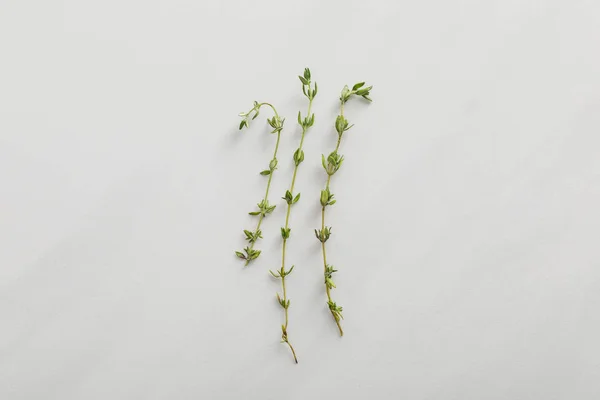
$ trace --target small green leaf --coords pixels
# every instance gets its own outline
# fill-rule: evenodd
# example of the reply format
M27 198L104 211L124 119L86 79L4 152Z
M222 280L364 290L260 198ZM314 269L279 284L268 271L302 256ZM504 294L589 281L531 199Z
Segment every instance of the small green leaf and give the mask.
M352 90L355 91L363 86L364 86L365 82L360 82L358 83L357 83L353 86Z
M288 190L287 190L284 197L281 198L285 200L289 204L291 204L293 200L293 196L292 193Z
M260 172L260 174L266 176L266 175L270 175L271 173L271 171L269 170L264 170Z
M305 68L304 71L304 77L306 80L310 80L311 76L309 68Z
M294 204L298 202L300 198L300 193L298 193L293 200L292 204L293 203Z
M320 201L321 205L324 207L326 206L329 200L329 190L327 189L323 190L321 190Z
M349 130L348 126L348 122L346 118L342 115L338 115L335 122L335 126L336 130L340 136L344 131Z
M246 240L250 241L248 242L253 242L255 241L255 237L254 233L251 232L247 230L244 230L244 232L246 236Z
M298 78L299 78L303 85L307 85L309 84L308 80L301 76L298 76Z
M246 259L246 256L242 253L238 251L235 251L236 256L241 259Z
M342 104L346 103L349 99L350 98L352 93L351 92L347 85L345 85L341 93L340 100Z
M298 166L304 159L304 152L299 147L295 152L293 156L294 161L296 166Z
M258 258L261 253L261 251L259 250L251 250L251 251L248 256L248 259L251 260Z
M272 276L276 278L280 278L280 275L274 273L273 271L269 270L269 272Z
M252 216L258 215L261 213L258 211L252 211L254 212L249 212L249 215L254 215Z

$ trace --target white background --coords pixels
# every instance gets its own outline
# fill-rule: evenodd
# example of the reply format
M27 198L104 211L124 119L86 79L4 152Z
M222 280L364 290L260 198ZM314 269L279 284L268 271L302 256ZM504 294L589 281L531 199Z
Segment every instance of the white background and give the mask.
M157 0L49 1L0 1L0 399L51 399L298 399L589 400L600 397L600 274L598 254L600 183L600 4L594 0L412 1L251 1ZM345 114L354 126L340 148L347 161L331 183L338 201L327 216L334 233L328 243L330 262L339 269L334 297L344 308L346 336L340 339L325 305L321 257L312 229L319 225L318 193L325 181L319 155L332 150L336 137L333 127L340 88L362 80L374 85L372 105L352 99ZM282 313L274 298L279 286L266 272L278 266L285 204L281 199L292 174L291 156L300 138L295 114L307 107L296 76L308 65L321 88L314 105L316 124L308 134L297 186L303 197L292 212L288 262L297 266L289 279L290 333L301 363L294 365L286 347L279 342ZM287 118L271 198L279 207L265 220L261 259L245 270L232 252L244 246L242 231L255 223L247 214L261 198L266 180L258 174L268 163L274 143L262 116L244 133L237 132L238 112L249 109L253 100L272 101Z

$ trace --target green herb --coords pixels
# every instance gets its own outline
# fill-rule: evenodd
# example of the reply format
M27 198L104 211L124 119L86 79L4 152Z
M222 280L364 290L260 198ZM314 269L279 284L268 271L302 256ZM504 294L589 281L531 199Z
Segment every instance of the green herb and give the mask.
M281 234L283 239L282 246L282 262L280 270L276 272L269 271L275 278L281 279L283 294L283 299L277 293L277 298L285 314L285 323L281 326L282 332L282 343L286 343L292 352L295 362L298 362L294 349L290 343L287 330L289 321L288 312L290 301L287 297L285 278L293 271L294 265L286 272L285 267L286 247L287 241L290 237L291 228L289 228L289 221L291 210L291 206L299 201L300 197L300 193L294 194L294 190L295 182L299 165L303 162L304 158L303 146L305 135L308 130L314 123L314 113L311 115L312 102L317 93L317 85L315 81L313 90L311 79L311 74L309 69L305 68L303 76L299 76L302 86L302 90L304 94L308 99L308 109L306 117L302 118L301 112L298 113L298 123L301 127L302 131L298 149L294 152L293 159L295 165L290 187L286 192L283 198L287 204L287 209L285 221L285 226L281 228Z
M325 226L325 208L336 203L334 195L330 190L330 184L331 178L339 169L344 161L344 157L338 153L340 145L344 132L348 131L354 125L350 125L344 115L344 104L353 96L361 96L370 102L371 100L369 96L372 86L364 87L365 83L361 82L354 85L351 90L347 85L342 90L340 98L340 113L337 117L335 123L335 128L338 134L338 138L335 150L326 157L322 154L322 164L327 174L326 188L321 191L320 202L322 207L321 218L321 229L315 229L315 234L317 238L321 243L323 257L324 273L324 281L326 289L327 299L327 304L339 330L340 336L344 336L340 321L343 317L342 313L343 309L332 300L331 294L331 290L336 287L332 277L337 270L331 265L327 264L326 247L325 243L331 236L331 227Z
M250 244L242 250L244 251L235 251L236 256L245 261L246 266L249 262L259 257L261 251L253 249L255 244L262 237L262 233L260 229L262 222L265 216L272 213L276 206L269 203L268 196L273 174L277 166L277 154L280 141L280 137L283 127L285 119L280 118L278 113L274 106L269 103L260 103L255 101L253 107L250 111L238 114L242 117L239 127L240 131L245 127L249 127L250 121L256 119L262 106L268 106L273 110L274 115L271 119L267 119L268 124L273 128L272 132L277 134L276 144L273 156L269 163L268 168L260 172L261 175L268 176L268 180L264 197L257 205L258 210L249 212L250 215L259 216L255 231L244 230L245 238Z

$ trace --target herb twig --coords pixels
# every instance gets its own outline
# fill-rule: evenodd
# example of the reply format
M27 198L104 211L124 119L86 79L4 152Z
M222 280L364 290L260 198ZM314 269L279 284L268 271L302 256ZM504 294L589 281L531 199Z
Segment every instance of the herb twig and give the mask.
M267 119L268 124L274 129L270 132L277 134L276 143L272 159L270 160L268 168L260 172L261 175L268 176L268 180L264 197L257 205L259 211L252 211L248 214L255 216L259 216L255 231L244 230L245 238L250 244L243 249L243 252L239 251L235 252L236 256L245 261L246 266L253 260L260 256L261 251L254 248L256 242L262 237L262 233L260 229L262 222L265 216L273 212L276 206L269 203L268 198L271 183L274 171L277 166L277 154L279 146L281 133L285 119L280 118L279 114L273 105L265 102L261 103L255 101L253 108L247 112L243 112L239 114L242 118L239 127L240 131L245 127L249 127L250 120L257 118L261 107L266 106L270 107L275 114L271 119Z
M329 309L335 321L341 337L344 334L340 321L343 317L342 313L343 308L331 299L331 290L336 287L332 277L337 270L331 265L327 264L327 259L325 242L328 240L331 234L331 227L325 226L325 213L326 207L335 204L334 194L330 190L330 184L331 178L339 169L344 161L344 157L338 153L341 142L344 132L348 131L353 125L350 125L344 115L344 104L354 95L361 96L370 102L371 100L369 96L372 86L364 87L365 82L356 83L351 90L346 85L342 90L340 98L340 113L337 117L335 123L335 127L338 134L338 140L334 151L329 154L327 158L322 154L322 164L328 176L325 189L321 191L320 202L322 207L321 216L321 229L315 229L315 234L317 238L321 243L324 269L324 282L326 287L327 303Z
M289 226L289 221L291 210L291 206L299 201L300 197L300 193L294 194L294 190L297 173L299 165L303 162L304 158L303 146L305 135L308 130L314 123L314 113L311 115L312 102L317 93L317 85L315 82L313 90L310 71L307 67L304 71L303 76L299 76L302 86L303 93L309 100L307 113L304 119L299 111L298 115L298 122L302 129L299 147L294 153L293 160L295 165L289 190L287 190L283 198L287 204L287 208L285 222L285 226L281 228L282 242L282 259L280 271L275 272L269 271L274 278L281 279L283 298L277 293L277 299L279 303L284 310L285 316L285 323L281 326L282 334L282 343L286 343L292 352L295 362L298 363L295 351L289 340L288 333L288 325L289 321L288 312L290 301L287 296L286 289L286 277L293 271L294 265L287 272L285 268L286 254L286 246L287 242L290 237L291 228Z

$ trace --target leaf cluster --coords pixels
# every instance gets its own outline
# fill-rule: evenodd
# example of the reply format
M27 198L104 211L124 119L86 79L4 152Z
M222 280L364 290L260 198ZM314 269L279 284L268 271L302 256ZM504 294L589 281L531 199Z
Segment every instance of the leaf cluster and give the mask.
M289 299L287 300L282 299L278 293L276 295L278 301L282 308L287 309L288 309L290 304L290 300Z
M332 301L328 301L327 305L328 303L329 308L333 315L335 319L339 322L340 319L343 319L342 310L343 312L343 307L339 306L334 302Z
M328 175L330 176L336 173L339 169L344 161L344 157L335 151L334 151L328 155L327 160L323 154L322 157L322 165Z
M350 98L353 95L361 96L367 100L372 101L373 100L369 97L372 86L364 87L365 82L359 82L354 85L350 90L348 86L344 87L341 93L340 100L342 104L346 103Z
M316 96L318 91L318 86L316 82L314 84L314 90L311 86L311 74L309 68L305 68L303 75L299 75L298 77L302 84L303 93L309 100L313 100Z
M336 118L335 125L336 131L337 131L339 136L340 136L346 131L347 131L353 127L355 125L349 125L348 120L342 115L338 115Z
M242 117L242 121L241 121L239 126L239 130L241 130L245 127L249 127L249 121L257 118L259 114L261 105L258 101L254 101L253 104L253 108L247 112L243 112L238 114Z
M323 207L325 207L329 205L332 205L336 203L336 200L334 200L334 194L331 193L329 188L324 189L326 190L321 190L321 193L320 202Z
M283 239L288 239L290 236L291 228L288 227L288 228L281 227L281 235Z
M273 212L273 211L276 207L276 205L270 205L268 201L269 200L264 199L260 201L262 202L257 203L257 207L259 208L259 211L257 211L249 212L250 215L262 215L263 217Z
M302 149L298 148L294 153L293 158L295 166L297 166L304 161L304 152Z
M286 202L288 204L294 204L298 202L300 198L300 193L299 193L294 197L290 190L287 190L284 197L282 197Z
M301 113L299 110L298 115L298 123L302 128L306 130L311 127L313 126L315 119L315 114L313 113L309 116L302 118Z
M260 229L255 232L252 232L248 230L244 230L244 234L246 235L246 240L248 240L250 244L256 242L259 238L263 238L262 233L262 232Z
M324 276L326 285L329 289L336 288L336 287L332 279L333 272L334 273L338 271L336 270L335 270L333 266L329 265L327 265L325 269Z
M260 250L256 250L249 247L245 247L244 249L244 253L237 251L235 253L238 258L248 261L248 262L255 259L259 256L261 252Z
M325 243L329 238L330 237L332 228L330 227L325 227L322 229L315 229L315 234L317 238L320 242Z
M268 124L273 128L273 132L272 130L271 133L279 133L283 129L285 118L281 119L278 115L274 115L271 119L267 119Z
M274 272L270 270L269 271L272 276L279 279L279 278L283 278L289 275L293 271L294 267L293 265L288 271L284 271L286 270L282 267L278 270L275 272Z

